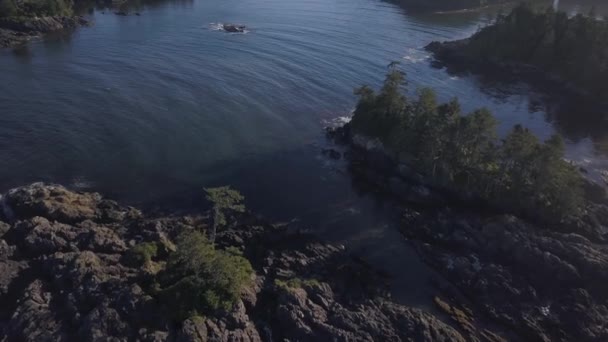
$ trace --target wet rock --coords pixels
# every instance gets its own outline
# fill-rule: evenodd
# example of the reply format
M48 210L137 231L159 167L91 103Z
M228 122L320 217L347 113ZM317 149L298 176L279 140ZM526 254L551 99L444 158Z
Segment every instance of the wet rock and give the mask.
M222 27L224 31L234 33L242 33L246 31L246 27L245 25L231 24L222 24Z

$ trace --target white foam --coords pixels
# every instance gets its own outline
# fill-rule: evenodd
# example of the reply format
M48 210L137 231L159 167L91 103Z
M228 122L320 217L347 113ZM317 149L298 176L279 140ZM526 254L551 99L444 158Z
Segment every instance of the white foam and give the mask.
M406 54L402 59L406 60L411 63L418 63L424 61L430 57L430 55L424 51L419 49L411 48L409 48Z
M324 127L339 127L344 125L348 123L352 120L353 112L354 114L354 109L353 109L346 115L342 115L328 119L324 119L321 123L322 123Z
M93 182L91 182L81 177L76 177L78 178L74 178L71 183L72 187L79 189L89 189L93 187L94 186Z

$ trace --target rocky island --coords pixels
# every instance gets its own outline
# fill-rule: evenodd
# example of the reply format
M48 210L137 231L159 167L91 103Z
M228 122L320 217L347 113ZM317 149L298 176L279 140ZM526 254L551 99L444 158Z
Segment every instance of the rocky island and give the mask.
M523 3L507 15L500 15L494 23L483 28L469 38L463 40L444 42L432 42L426 48L433 53L438 62L457 70L466 70L484 74L500 75L556 88L569 94L583 96L585 101L605 103L606 88L604 85L608 79L608 70L604 61L608 60L605 37L608 30L607 21L597 19L592 12L588 15L578 14L571 17L565 12L556 11L550 7L544 10Z

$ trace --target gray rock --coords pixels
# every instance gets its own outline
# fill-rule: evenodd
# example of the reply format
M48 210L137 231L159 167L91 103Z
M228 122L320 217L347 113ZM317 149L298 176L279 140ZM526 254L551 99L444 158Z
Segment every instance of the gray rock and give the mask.
M245 25L231 24L223 24L222 27L224 31L234 33L242 33L246 31L246 27Z

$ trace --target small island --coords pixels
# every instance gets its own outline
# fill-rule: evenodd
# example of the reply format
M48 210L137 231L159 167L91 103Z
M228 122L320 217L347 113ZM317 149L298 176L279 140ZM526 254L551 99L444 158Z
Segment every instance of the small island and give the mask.
M438 61L448 66L484 73L492 73L503 72L527 80L560 86L561 89L573 94L581 95L590 101L604 103L608 93L605 85L608 80L608 22L597 19L593 13L586 15L578 14L569 18L567 13L556 11L552 8L540 11L529 5L523 4L515 8L510 14L499 16L495 23L481 29L470 38L458 41L446 42L433 42L426 47L432 52Z

